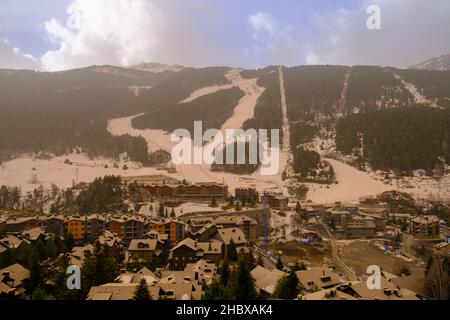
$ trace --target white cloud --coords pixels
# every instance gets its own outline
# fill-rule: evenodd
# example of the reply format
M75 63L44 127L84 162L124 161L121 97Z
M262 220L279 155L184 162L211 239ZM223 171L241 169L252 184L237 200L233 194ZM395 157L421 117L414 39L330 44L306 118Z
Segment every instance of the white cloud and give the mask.
M97 64L129 65L149 61L184 64L190 66L214 64L222 62L229 56L226 52L199 30L197 26L198 14L205 19L204 23L215 24L208 17L207 7L204 0L175 1L159 0L73 0L67 10L68 18L65 24L53 19L46 22L45 27L50 39L59 44L59 49L47 52L40 58L45 69L55 70L80 67L88 65Z
M13 47L7 39L0 39L0 65L2 68L15 69L28 69L39 70L40 66L39 62L32 56L29 54L23 53L18 47Z
M420 0L365 0L357 10L349 10L341 9L336 12L324 15L318 15L313 18L313 24L319 31L315 39L310 39L309 46L309 55L314 63L344 64L349 65L363 64L405 67L442 54L450 53L450 1L446 0L436 0L432 2ZM366 23L368 16L366 12L367 6L377 4L381 9L381 30L368 30Z
M252 36L253 41L251 49L245 48L246 55L253 57L254 61L260 59L256 62L257 66L280 64L290 65L297 64L301 61L301 57L304 50L295 37L295 29L293 25L280 23L273 15L261 12L257 13L248 17L248 22Z

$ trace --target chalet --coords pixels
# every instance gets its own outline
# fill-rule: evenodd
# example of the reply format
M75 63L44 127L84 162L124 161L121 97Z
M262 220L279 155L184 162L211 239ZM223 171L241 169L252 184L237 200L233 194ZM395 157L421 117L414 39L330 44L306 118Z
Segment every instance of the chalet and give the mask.
M3 295L17 297L23 296L25 294L24 281L30 277L30 271L17 263L10 266L0 270L0 297Z
M78 247L74 247L71 252L70 255L70 264L73 265L82 266L87 252L93 253L94 251L94 246L91 244L87 244L89 245Z
M324 266L322 267L312 267L307 270L297 271L296 274L299 280L300 286L306 291L316 291L322 289L328 289L336 286L341 283L341 281L338 274Z
M39 227L39 220L33 217L14 217L6 221L5 229L9 232L20 232L25 230Z
M161 246L156 239L132 239L128 248L128 251L133 261L147 261L152 258L160 256L162 252L161 250Z
M187 238L179 243L173 248L171 250L169 256L169 262L172 269L177 270L183 270L188 264L197 262L198 260L203 259L211 260L217 263L222 257L222 245L219 241L202 242L198 242L190 238Z
M277 269L270 270L260 266L256 266L251 272L252 277L255 279L255 286L259 295L260 299L269 299L274 294L276 286L278 282L282 277L286 275L286 273Z
M18 249L25 243L29 243L29 241L25 239L22 239L15 235L11 234L7 234L6 236L0 239L0 244L4 247L8 249Z
M237 251L239 252L243 250L246 250L248 243L243 232L238 228L228 228L224 229L219 229L216 237L219 241L223 243L223 249L233 241L236 246Z
M26 239L30 242L33 243L38 241L39 240L45 241L48 237L47 233L39 227L35 228L26 230L21 233L22 237Z

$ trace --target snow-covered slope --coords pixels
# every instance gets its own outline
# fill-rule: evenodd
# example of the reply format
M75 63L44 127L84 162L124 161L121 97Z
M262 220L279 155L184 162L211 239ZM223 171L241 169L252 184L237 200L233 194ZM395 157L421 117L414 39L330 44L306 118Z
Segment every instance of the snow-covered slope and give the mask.
M450 70L450 54L446 55L443 55L439 57L435 58L432 58L424 62L414 66L410 67L410 69L429 70Z

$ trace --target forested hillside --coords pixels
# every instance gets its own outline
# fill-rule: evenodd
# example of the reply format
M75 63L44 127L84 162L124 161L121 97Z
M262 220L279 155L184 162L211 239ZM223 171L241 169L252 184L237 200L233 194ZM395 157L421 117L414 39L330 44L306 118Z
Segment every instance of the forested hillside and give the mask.
M187 103L178 103L170 105L166 105L163 109L156 109L133 119L133 127L140 129L161 129L170 132L180 128L189 130L193 134L194 121L203 121L203 126L204 130L211 128L220 129L223 124L233 113L234 109L244 94L238 87L219 91L212 94L206 95Z
M440 107L450 108L450 71L439 71L417 70L399 70L398 72L401 77L406 81L411 83L416 86L420 93L424 95L428 100L432 101L436 101L437 105L442 106Z
M419 107L405 107L350 115L340 120L337 125L336 144L337 149L345 154L351 154L355 148L360 148L363 141L363 157L374 169L385 170L411 171L417 169L433 170L436 165L441 163L439 157L444 158L448 164L450 160L450 111Z
M253 78L258 77L257 84L265 89L261 96L259 98L255 107L254 115L253 119L247 120L243 126L245 130L250 128L257 129L268 129L270 134L270 129L281 129L282 125L282 116L280 91L279 76L277 67L267 67L267 68L256 70L250 70L244 71L240 74L245 78Z
M393 70L389 68L384 68L372 66L356 66L351 68L351 75L349 81L348 91L346 99L346 109L351 112L356 109L358 111L363 112L380 109L406 106L410 105L414 102L412 96L404 87L400 80L395 78Z
M148 152L146 144L139 138L129 136L113 137L106 131L107 119L131 115L155 109L162 110L166 104L174 103L187 96L200 87L228 82L224 75L226 68L183 69L179 72L165 72L155 73L109 66L94 66L88 68L51 73L42 73L30 71L0 70L0 147L3 159L14 153L46 151L60 155L72 151L74 147L80 147L91 156L101 155L115 158L125 151L134 160L145 163Z

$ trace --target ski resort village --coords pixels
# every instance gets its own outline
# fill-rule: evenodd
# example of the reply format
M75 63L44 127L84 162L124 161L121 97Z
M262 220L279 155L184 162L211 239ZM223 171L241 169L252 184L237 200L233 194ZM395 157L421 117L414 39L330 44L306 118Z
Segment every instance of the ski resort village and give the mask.
M193 68L148 64L127 67L97 66L51 73L0 69L0 94L13 106L34 105L36 112L19 107L2 112L0 124L0 299L62 300L270 300L440 300L449 298L450 208L450 86L450 71L405 70L387 67L304 66L298 67L273 66L256 70L223 67ZM248 142L226 141L222 144L238 148L243 143L246 158L234 164L175 163L172 152L177 143L170 134L179 128L195 134L194 121L202 121L204 129L278 130L280 149L272 142L265 145L267 153L277 155L278 172L264 175L265 162L250 163Z

